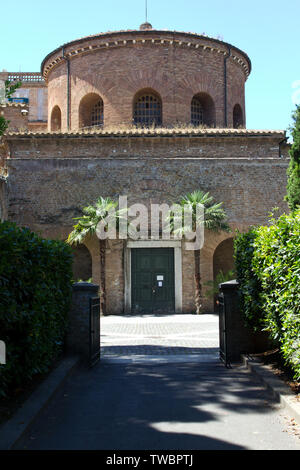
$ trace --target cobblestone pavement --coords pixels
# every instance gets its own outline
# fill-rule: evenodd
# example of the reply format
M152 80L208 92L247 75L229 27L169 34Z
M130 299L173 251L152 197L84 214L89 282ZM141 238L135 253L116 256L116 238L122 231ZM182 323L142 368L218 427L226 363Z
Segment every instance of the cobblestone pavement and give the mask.
M219 334L218 315L173 315L159 316L154 315L132 316L110 316L101 318L101 347L102 359L121 361L150 362L160 356L161 362L180 361L214 361L218 358L219 350Z

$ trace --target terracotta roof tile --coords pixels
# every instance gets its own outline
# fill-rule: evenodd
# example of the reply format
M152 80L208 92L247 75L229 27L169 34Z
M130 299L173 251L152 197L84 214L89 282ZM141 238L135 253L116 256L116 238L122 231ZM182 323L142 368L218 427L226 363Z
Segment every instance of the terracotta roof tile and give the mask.
M49 131L33 131L11 132L6 132L6 137L46 137L48 138L57 136L66 137L85 137L90 136L117 137L121 136L125 137L132 136L178 136L176 137L185 136L200 136L221 136L225 135L238 136L250 136L285 135L285 130L272 130L268 129L264 130L242 129L202 128L204 129L175 129L162 128L160 129L126 129L114 130L106 129L83 130L62 132L58 131L51 132Z

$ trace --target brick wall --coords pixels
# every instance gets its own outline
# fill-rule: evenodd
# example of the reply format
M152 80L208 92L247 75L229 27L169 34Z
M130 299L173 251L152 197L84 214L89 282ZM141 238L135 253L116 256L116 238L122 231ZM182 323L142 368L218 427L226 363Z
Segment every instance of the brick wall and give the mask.
M12 103L8 103L4 105L0 105L0 112L5 118L9 123L8 127L7 132L14 131L12 132L24 131L28 129L28 113L29 109L28 105L18 104Z
M150 158L159 158L168 159L173 157L190 158L216 158L220 159L237 158L257 159L264 158L277 158L279 154L279 144L285 134L281 131L211 130L203 130L195 132L179 132L167 131L160 133L153 131L139 131L111 133L102 132L98 133L58 134L21 135L12 135L8 138L11 151L11 158L109 158L135 159L141 157ZM284 155L288 155L286 146L281 149Z
M28 122L25 128L33 131L38 130L42 130L47 128L48 100L47 86L43 78L40 73L22 73L0 72L0 80L4 81L8 80L12 83L17 82L21 82L22 86L16 90L12 97L13 98L24 98L28 99L28 106L25 108L28 109ZM12 118L11 128L19 128L18 122L14 123L15 119L18 119L17 115L13 115Z
M69 63L69 90L70 108L69 113L71 129L76 130L79 125L79 106L82 99L89 93L98 93L104 103L104 126L130 125L132 121L133 99L141 89L155 90L161 98L163 126L170 126L180 123L191 123L191 101L194 95L202 92L208 94L214 100L217 127L224 127L225 117L224 102L225 98L224 83L224 58L229 54L229 46L225 43L205 37L191 34L151 30L145 31L117 32L86 38L70 43L48 55L42 66L43 72L48 84L48 123L54 106L60 106L62 114L62 131L67 129L67 92L68 88L67 71L67 59ZM250 72L251 66L249 59L242 51L232 47L230 56L227 61L227 113L228 127L232 126L232 115L235 104L239 103L245 116L244 84Z
M140 202L149 207L150 203L174 203L182 194L198 189L209 192L219 201L223 201L232 229L244 230L252 224L267 224L269 211L277 205L283 211L288 209L284 200L288 159L279 157L279 143L283 136L279 133L241 137L236 130L237 140L232 136L220 138L209 135L193 139L172 137L151 136L140 138L105 137L88 135L78 137L66 134L60 138L45 136L7 136L6 141L10 148L11 158L5 162L9 173L8 181L9 217L20 225L27 225L33 230L41 232L45 237L66 238L74 223L73 218L79 216L83 207L95 201L100 195L115 197L127 194L129 203ZM107 261L107 300L109 313L121 313L124 307L124 274L123 241L109 242ZM214 278L213 257L216 249L223 240L230 238L232 234L212 234L206 233L204 247L201 253L202 284ZM183 294L183 311L188 312L193 310L193 253L183 250L183 272L182 276ZM92 257L93 282L99 284L99 248L97 238L86 242ZM213 311L213 300L205 300L205 310Z
M47 122L48 109L47 88L45 84L32 84L24 83L22 87L20 88L14 93L13 97L28 98L29 102L29 114L28 118L30 122Z

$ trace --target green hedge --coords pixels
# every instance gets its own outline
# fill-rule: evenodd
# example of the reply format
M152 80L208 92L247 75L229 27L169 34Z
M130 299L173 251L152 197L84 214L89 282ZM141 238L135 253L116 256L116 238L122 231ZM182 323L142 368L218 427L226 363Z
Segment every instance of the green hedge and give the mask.
M236 271L240 286L239 290L241 295L240 296L241 311L242 311L245 317L247 325L254 329L255 331L259 331L264 327L263 313L260 296L262 289L259 277L254 273L253 266L253 259L255 248L255 243L257 236L257 229L252 228L246 233L238 233L237 237L234 240L234 252Z
M72 250L65 242L43 239L26 228L19 228L11 222L1 222L0 227L0 339L6 343L6 365L0 366L0 394L5 394L14 387L20 386L31 379L34 375L47 372L49 368L62 349L63 345L71 296L72 276Z
M271 219L271 225L253 228L247 234L238 234L235 241L235 257L237 272L237 277L240 283L241 305L248 324L257 329L264 329L268 331L271 337L280 349L284 359L294 372L295 378L300 379L300 209L292 214L284 214L276 220Z

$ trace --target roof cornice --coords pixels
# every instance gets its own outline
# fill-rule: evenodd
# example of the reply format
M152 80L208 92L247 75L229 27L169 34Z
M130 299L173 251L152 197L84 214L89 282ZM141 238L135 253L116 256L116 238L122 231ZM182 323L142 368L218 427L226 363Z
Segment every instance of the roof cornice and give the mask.
M194 49L202 49L227 56L230 49L231 53L230 59L242 68L246 78L246 80L251 72L251 61L247 54L238 48L221 40L194 33L163 30L152 30L143 31L139 30L131 30L102 33L85 37L66 43L49 53L44 59L41 65L41 73L46 80L49 72L55 67L62 62L68 59L103 49L121 47L138 44L139 43L151 45L158 45L174 44L178 47L184 47ZM84 47L80 47L83 43L91 40L95 41L99 40L98 43ZM47 61L53 57L53 60L46 66Z

